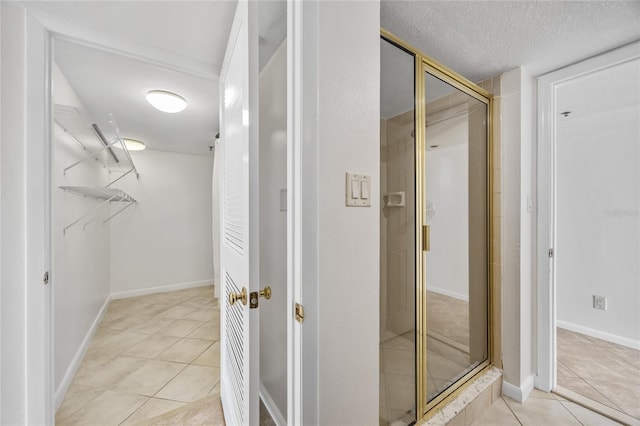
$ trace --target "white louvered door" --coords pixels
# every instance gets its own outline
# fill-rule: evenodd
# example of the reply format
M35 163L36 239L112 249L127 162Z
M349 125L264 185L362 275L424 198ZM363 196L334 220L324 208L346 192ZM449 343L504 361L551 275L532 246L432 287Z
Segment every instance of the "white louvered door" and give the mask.
M258 46L256 4L245 0L239 0L220 77L220 131L224 154L222 176L221 201L220 276L222 289L219 301L222 313L221 332L221 397L227 425L258 425L259 399L259 310L249 308L249 292L258 291L258 144ZM232 305L229 299L231 295L239 295L246 288L246 305L241 299Z

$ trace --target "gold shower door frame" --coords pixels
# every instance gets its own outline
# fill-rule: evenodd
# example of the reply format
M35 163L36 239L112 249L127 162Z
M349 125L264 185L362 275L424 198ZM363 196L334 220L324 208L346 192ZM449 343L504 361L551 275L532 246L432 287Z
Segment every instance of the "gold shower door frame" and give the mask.
M494 354L493 329L493 309L492 305L494 281L492 266L493 260L493 240L495 221L493 213L493 170L492 163L494 146L493 141L493 96L487 91L429 57L384 29L380 29L382 38L415 55L415 154L416 226L415 230L416 264L416 416L418 421L427 419L435 413L435 408L445 404L463 390L476 375L492 367ZM487 279L488 285L487 294L488 354L487 359L466 374L432 400L427 402L427 332L426 256L422 228L427 223L424 211L426 171L425 155L426 147L426 115L425 76L428 73L483 103L487 106L487 156L486 160L487 172Z

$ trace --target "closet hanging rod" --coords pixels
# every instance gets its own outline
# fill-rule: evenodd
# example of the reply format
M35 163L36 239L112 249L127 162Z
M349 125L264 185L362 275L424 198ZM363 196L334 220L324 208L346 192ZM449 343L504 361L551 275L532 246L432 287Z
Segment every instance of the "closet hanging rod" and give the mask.
M130 202L118 211L110 216L105 220L103 221L103 225L110 221L113 218L124 211L126 209L135 203L132 201Z
M63 229L63 235L66 235L66 231L77 223L81 221L87 217L92 215L96 212L100 210L107 204L108 204L114 199L120 196L119 194L114 194L114 195L107 199L102 203L90 211L79 218L68 225ZM86 225L92 221L89 222L84 224L83 229Z
M120 162L116 155L111 146L107 141L99 127L94 123L92 127L96 134L99 138L105 147L106 147L116 163Z

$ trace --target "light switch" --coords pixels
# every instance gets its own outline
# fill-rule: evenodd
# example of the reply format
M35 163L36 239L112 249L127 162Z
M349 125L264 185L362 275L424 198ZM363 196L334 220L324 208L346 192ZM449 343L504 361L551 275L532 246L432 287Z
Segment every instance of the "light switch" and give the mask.
M359 199L360 197L360 181L358 180L352 180L351 183L351 198L354 199Z
M346 186L345 203L347 207L371 207L370 192L371 191L370 184L370 176L366 175L351 173L346 172Z
M361 183L361 198L364 200L368 200L369 198L369 182L365 180L364 179Z

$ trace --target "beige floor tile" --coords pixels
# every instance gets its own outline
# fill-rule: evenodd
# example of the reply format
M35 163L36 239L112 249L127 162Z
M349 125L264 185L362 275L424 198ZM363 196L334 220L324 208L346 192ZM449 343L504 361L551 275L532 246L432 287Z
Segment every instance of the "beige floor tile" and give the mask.
M519 426L520 423L502 398L499 398L478 418L471 424L475 426Z
M169 399L184 402L191 402L206 396L216 384L219 379L219 368L193 365L189 365L177 376L155 395L158 398Z
M573 414L577 418L579 422L586 426L610 426L619 425L619 423L601 415L579 405L569 401L565 401L567 402L562 402L563 406Z
M570 348L563 351L559 349L558 354L558 359L573 372L580 377L586 380L592 379L616 382L624 382L629 383L638 382L637 376L630 374L630 365L605 349L588 343L583 344L577 343Z
M98 426L118 425L128 417L149 399L143 396L116 392L108 390L93 400L64 421L61 425Z
M76 371L76 376L83 371L90 371L95 369L103 365L118 356L117 354L109 353L105 353L98 349L89 349L85 354L83 358L80 366L77 372Z
M172 306L165 304L150 304L142 307L138 310L139 315L157 316L166 311Z
M137 395L153 396L165 385L182 371L187 366L184 364L155 360L148 360L146 364L118 382L112 389L117 392L139 394Z
M110 353L115 354L119 354L129 349L134 346L146 337L144 334L126 331L105 330L101 335L94 338L90 346L90 350L99 351L106 354Z
M178 342L181 338L176 337L157 335L152 335L147 337L139 343L124 353L128 356L147 358L154 358L168 348Z
M560 361L557 361L557 376L560 377L579 377L567 367Z
M186 316L184 319L196 320L205 322L206 321L212 321L219 320L219 312L214 311L211 309L201 308L197 309Z
M538 389L534 388L531 393L530 392L529 398L548 399L554 400L558 399L553 395L555 394L548 392L544 392Z
M147 322L153 318L153 316L147 315L128 315L119 318L104 325L104 327L113 330L129 330L139 325Z
M155 357L157 359L174 362L187 363L191 363L199 356L210 346L212 345L213 341L187 338L183 338L173 345Z
M91 370L86 369L78 372L74 378L73 382L77 384L98 387L110 386L118 382L144 365L146 361L145 359L119 356L96 368Z
M592 400L608 406L615 409L620 410L616 403L612 401L601 393L597 391L594 387L582 379L578 377L573 378L569 377L558 377L558 385L577 393Z
M636 369L640 376L640 350L630 348L621 346L609 346L605 348L605 349L626 362Z
M554 399L532 398L528 399L522 404L508 398L505 398L506 403L523 426L554 425L561 426L580 425L573 415L558 401Z
M220 330L220 326L210 322L206 322L200 326L200 327L189 334L189 338L196 338L210 340L219 340Z
M219 396L211 396L184 406L157 417L152 418L139 424L139 426L156 426L160 425L167 426L204 425L209 426L213 425L218 426L224 426L225 424L221 403Z
M159 316L163 318L184 319L187 315L196 310L196 307L180 306L174 306L160 314Z
M185 337L190 334L195 330L202 326L203 323L199 321L187 320L176 320L166 327L156 332L155 334L177 337ZM194 338L197 336L189 336Z
M142 406L126 419L121 425L126 426L132 426L144 421L163 414L186 405L187 404L181 402L161 399L155 398L151 398Z
M86 405L94 399L102 394L106 389L102 388L98 388L72 383L69 387L66 393L63 401L56 413L56 424L58 424Z
M209 302L213 300L213 295L209 296L211 297L203 296L196 296L189 299L185 301L180 304L182 306L199 308L205 305Z
M176 321L175 319L167 318L160 318L156 317L131 329L134 332L148 335L157 333L159 331L167 327Z
M193 364L200 365L220 367L220 347L219 342L215 342L193 361Z
M625 413L640 420L640 384L594 380L587 379L587 382L595 388L599 392L612 401Z

